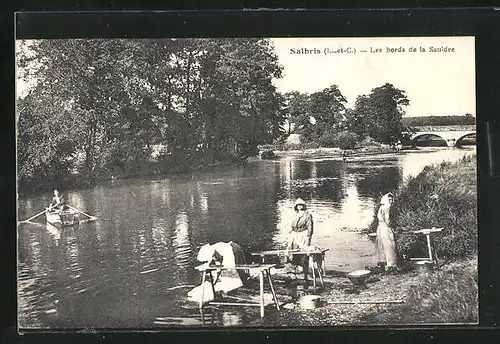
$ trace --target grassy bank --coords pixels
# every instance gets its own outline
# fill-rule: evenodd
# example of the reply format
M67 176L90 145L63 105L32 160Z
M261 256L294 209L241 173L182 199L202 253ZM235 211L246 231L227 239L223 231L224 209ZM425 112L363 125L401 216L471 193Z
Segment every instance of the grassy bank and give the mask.
M424 228L436 227L443 228L442 232L433 236L434 245L436 252L441 259L450 260L465 257L472 254L477 254L477 172L475 156L467 156L456 162L443 162L436 165L426 166L421 173L414 177L410 177L395 194L395 200L391 215L397 234L398 249L401 255L414 256L420 256L426 252L426 243L423 237L416 236L411 232ZM375 216L368 231L375 231L378 224Z

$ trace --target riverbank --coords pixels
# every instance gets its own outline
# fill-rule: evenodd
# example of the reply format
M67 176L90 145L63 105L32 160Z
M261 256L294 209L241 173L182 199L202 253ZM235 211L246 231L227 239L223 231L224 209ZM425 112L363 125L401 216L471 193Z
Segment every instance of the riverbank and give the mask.
M324 302L317 308L311 311L300 308L298 301L289 301L290 306L283 305L278 318L273 326L301 327L306 326L355 326L437 324L478 323L478 315L477 256L446 264L440 268L430 273L420 273L414 270L405 273L390 275L375 274L370 277L365 287L356 287L339 272L328 272L324 279L325 288L316 293ZM281 284L278 288L278 294L284 290ZM297 288L297 283L293 283L291 289ZM293 297L293 292L287 296ZM307 292L312 295L312 290Z

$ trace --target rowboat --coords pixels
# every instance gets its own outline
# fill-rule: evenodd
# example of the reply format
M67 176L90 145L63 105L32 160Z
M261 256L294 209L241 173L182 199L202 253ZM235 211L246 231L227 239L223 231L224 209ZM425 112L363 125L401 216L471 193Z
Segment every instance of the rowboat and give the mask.
M70 209L60 210L48 210L47 208L46 215L46 221L51 224L54 225L70 226L75 225L79 223L78 212Z

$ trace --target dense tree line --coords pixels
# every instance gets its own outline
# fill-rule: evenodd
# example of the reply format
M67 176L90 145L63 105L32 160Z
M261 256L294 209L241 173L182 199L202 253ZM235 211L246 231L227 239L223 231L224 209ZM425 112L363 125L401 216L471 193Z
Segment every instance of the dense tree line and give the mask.
M35 81L26 96L17 99L18 178L22 189L33 186L44 188L59 184L69 184L77 180L87 184L112 176L125 177L183 171L225 160L240 161L258 153L257 145L285 139L291 132L300 134L302 141L344 148L353 148L366 138L383 143L393 143L405 136L404 109L410 102L403 91L388 83L373 89L370 94L358 96L352 109L346 107L347 99L336 84L311 94L295 92L279 94L271 81L281 77L282 68L268 39L75 39L71 40L44 40L19 42L17 58L18 76L28 82Z
M21 42L17 57L19 77L36 82L27 95L17 101L18 127L18 176L21 187L62 182L74 175L88 183L118 171L125 176L189 169L194 164L205 164L226 159L242 159L255 153L258 144L269 142L279 134L284 118L282 99L270 80L281 77L282 68L267 39L171 39L149 40L111 39L77 39L72 40L41 40L33 42ZM151 153L155 144L165 148L151 168Z
M404 91L396 88L391 84L387 83L379 87L372 89L371 94L358 96L353 109L346 108L347 100L342 94L337 85L333 85L321 91L312 94L293 92L285 93L285 100L288 125L285 126L285 130L299 134L304 142L316 142L324 146L339 146L343 148L353 148L359 141L369 137L375 141L383 143L393 143L404 138L405 127L402 122L404 111L403 107L409 105L409 101Z
M407 117L403 118L403 125L408 127L423 126L435 126L458 125L475 125L476 121L475 117L470 114L467 114L463 116L433 116L411 117Z

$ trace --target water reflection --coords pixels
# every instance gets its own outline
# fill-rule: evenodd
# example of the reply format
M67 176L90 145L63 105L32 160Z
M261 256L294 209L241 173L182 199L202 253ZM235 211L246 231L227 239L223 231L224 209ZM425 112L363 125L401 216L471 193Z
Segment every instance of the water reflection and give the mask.
M175 253L174 258L177 265L181 268L186 268L190 266L191 262L192 253L190 240L189 233L189 226L187 214L184 212L180 212L177 216L175 226L175 230L173 238L173 245Z
M200 274L194 269L198 247L207 242L236 241L249 252L283 247L294 214L293 205L298 196L305 200L313 216L315 225L313 244L329 249L326 259L326 269L350 271L376 262L375 245L358 231L371 223L374 205L382 193L396 189L407 175L418 173L425 165L445 159L455 160L475 150L446 149L431 151L417 152L390 157L354 159L348 163L333 160L287 159L272 161L251 161L246 166L220 167L210 171L166 178L117 181L90 189L71 192L66 197L71 205L98 217L97 221L63 229L47 225L43 216L34 220L37 224L21 224L18 230L18 279L21 326L81 327L86 326L97 327L158 326L171 320L181 326L200 323L200 315L182 311L188 286L199 284ZM247 324L258 318L258 311L226 312L217 311L214 315L214 326L238 326ZM48 194L19 200L19 218L25 219L41 211L50 200Z

